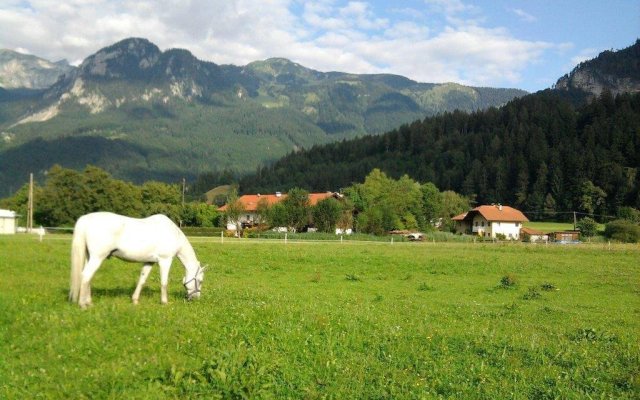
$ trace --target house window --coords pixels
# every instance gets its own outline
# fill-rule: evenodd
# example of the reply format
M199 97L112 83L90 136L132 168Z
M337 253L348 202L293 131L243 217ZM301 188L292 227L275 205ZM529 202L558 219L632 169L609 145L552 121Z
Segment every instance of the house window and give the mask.
M515 226L518 227L520 226L520 223L516 222Z
M481 224L482 227L486 226L484 225L484 221L482 221Z
M502 224L499 222L496 224L499 226Z

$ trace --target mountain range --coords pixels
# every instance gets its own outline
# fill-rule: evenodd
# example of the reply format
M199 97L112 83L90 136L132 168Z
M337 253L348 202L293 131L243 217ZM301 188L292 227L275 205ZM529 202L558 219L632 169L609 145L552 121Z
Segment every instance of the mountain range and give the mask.
M170 181L214 170L230 169L246 173L294 151L320 144L386 132L402 124L454 109L470 111L501 105L527 92L516 89L477 88L452 83L444 84L420 83L398 75L382 74L362 75L339 72L319 72L283 58L272 58L243 66L225 65L199 60L185 49L162 50L146 39L129 38L102 49L87 58L76 68L63 61L55 63L9 51L0 52L0 186L4 195L16 190L30 171L41 177L54 164L80 169L89 163L101 167L117 177L138 182L150 179Z

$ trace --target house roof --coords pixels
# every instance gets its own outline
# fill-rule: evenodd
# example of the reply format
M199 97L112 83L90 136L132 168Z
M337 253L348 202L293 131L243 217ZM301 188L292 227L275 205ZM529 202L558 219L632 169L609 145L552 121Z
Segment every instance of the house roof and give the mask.
M459 221L471 221L478 214L488 221L493 222L493 221L500 222L526 222L530 220L520 211L512 207L501 205L482 205L466 213L453 217L452 220Z
M522 227L520 230L522 234L535 235L544 235L546 234L542 231L527 227Z
M257 212L258 203L263 199L266 200L268 207L287 198L287 194L269 194L265 195L257 194L249 194L242 196L238 199L243 206L244 210L248 212ZM332 192L326 192L322 193L309 193L309 205L314 206L319 202L330 197L334 197L337 195ZM218 209L220 211L226 211L227 206L226 204Z
M0 217L3 218L16 218L17 216L17 214L13 211L4 209L0 209Z

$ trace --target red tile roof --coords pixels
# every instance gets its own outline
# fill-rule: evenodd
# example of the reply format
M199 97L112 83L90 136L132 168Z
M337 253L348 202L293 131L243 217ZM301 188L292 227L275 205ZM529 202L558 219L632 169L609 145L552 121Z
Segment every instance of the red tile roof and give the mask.
M250 212L257 211L258 202L265 198L267 203L270 206L284 200L287 196L287 194L275 195L277 194L269 194L265 195L257 194L252 194L248 195L243 195L238 199L244 207L245 211ZM319 202L327 198L335 196L333 192L327 192L323 193L309 193L309 206L315 206ZM226 211L227 206L226 204L218 209L220 211Z
M520 230L521 233L531 235L544 235L546 234L542 231L527 227L522 227Z
M457 221L468 220L472 220L475 215L479 214L488 221L515 222L526 222L530 220L520 211L511 207L502 205L482 205L466 213L458 215L451 219Z

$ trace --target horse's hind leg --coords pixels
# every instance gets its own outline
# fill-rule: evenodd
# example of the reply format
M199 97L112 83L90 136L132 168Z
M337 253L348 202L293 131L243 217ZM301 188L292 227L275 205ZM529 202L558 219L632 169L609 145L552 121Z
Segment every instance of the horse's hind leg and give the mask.
M132 296L133 304L138 304L139 298L142 288L145 283L150 272L153 264L149 263L145 263L142 268L138 282L137 286Z
M79 299L79 303L80 307L85 308L88 306L92 305L91 290L90 284L93 276L100 266L104 258L96 257L90 257L82 272L82 278L80 288Z

